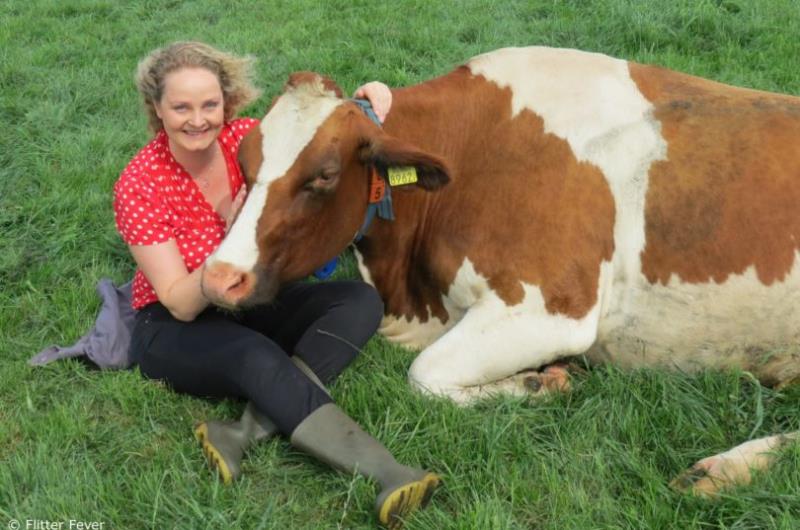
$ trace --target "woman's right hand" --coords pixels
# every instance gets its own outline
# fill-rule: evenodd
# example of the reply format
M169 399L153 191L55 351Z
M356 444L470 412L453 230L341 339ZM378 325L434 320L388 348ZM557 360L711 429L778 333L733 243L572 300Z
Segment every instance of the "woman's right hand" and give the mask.
M377 81L373 81L360 86L354 93L354 98L364 98L368 100L372 106L374 111L381 123L385 121L386 117L391 109L393 96L390 88L384 83Z

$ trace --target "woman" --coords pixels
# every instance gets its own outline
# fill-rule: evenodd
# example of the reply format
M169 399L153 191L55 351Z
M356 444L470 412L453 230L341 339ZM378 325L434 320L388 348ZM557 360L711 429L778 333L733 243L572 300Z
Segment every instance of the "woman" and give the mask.
M285 285L272 304L231 314L212 307L200 289L201 266L221 241L244 196L243 178L236 160L239 142L259 121L234 115L258 96L250 81L250 60L226 54L199 42L180 42L152 52L139 63L136 80L155 138L132 159L115 185L114 209L117 227L138 265L133 285L133 307L138 310L130 354L146 377L165 381L177 391L197 396L236 397L249 400L240 421L231 422L207 421L197 427L196 434L209 462L227 484L239 476L243 452L251 443L279 432L289 436L293 445L349 474L355 470L378 481L382 488L375 504L381 524L399 526L401 517L425 503L440 480L435 474L402 465L378 442L368 435L334 404L322 385L333 380L354 358L378 326L383 307L374 289L359 281ZM357 89L356 96L369 98L381 120L391 106L391 92L383 83L372 82Z

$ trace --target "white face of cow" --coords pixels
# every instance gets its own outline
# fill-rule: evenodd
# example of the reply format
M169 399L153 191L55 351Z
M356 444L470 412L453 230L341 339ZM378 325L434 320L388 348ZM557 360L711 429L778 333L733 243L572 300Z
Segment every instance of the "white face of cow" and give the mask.
M319 128L343 102L333 91L326 88L318 77L312 82L303 83L296 87L291 87L279 97L260 125L263 162L236 221L220 247L207 259L202 284L207 297L219 305L228 306L237 305L244 298L251 296L256 278L254 271L259 262L258 227L260 219L269 199L270 191L287 173L297 160L300 154L314 138Z

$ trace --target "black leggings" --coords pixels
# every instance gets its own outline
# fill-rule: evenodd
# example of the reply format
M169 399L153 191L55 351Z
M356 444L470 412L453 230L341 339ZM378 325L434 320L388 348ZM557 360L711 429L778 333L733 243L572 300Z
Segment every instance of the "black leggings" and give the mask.
M281 432L289 436L300 422L319 407L331 401L330 397L315 384L288 358L292 355L299 356L324 383L329 383L352 361L376 330L382 314L382 302L373 288L363 282L343 281L337 282L290 284L281 289L273 303L233 314L213 307L204 310L193 322L178 321L158 302L142 308L137 314L131 347L131 356L146 377L165 381L178 392L204 397L237 397L252 401L258 410L273 420Z

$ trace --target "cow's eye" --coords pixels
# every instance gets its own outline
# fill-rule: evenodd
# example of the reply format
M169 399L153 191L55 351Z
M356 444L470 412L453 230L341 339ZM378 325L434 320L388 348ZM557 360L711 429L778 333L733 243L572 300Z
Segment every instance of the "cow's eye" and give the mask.
M339 172L338 168L322 168L319 172L307 181L304 188L315 193L327 193L334 190L338 182Z

